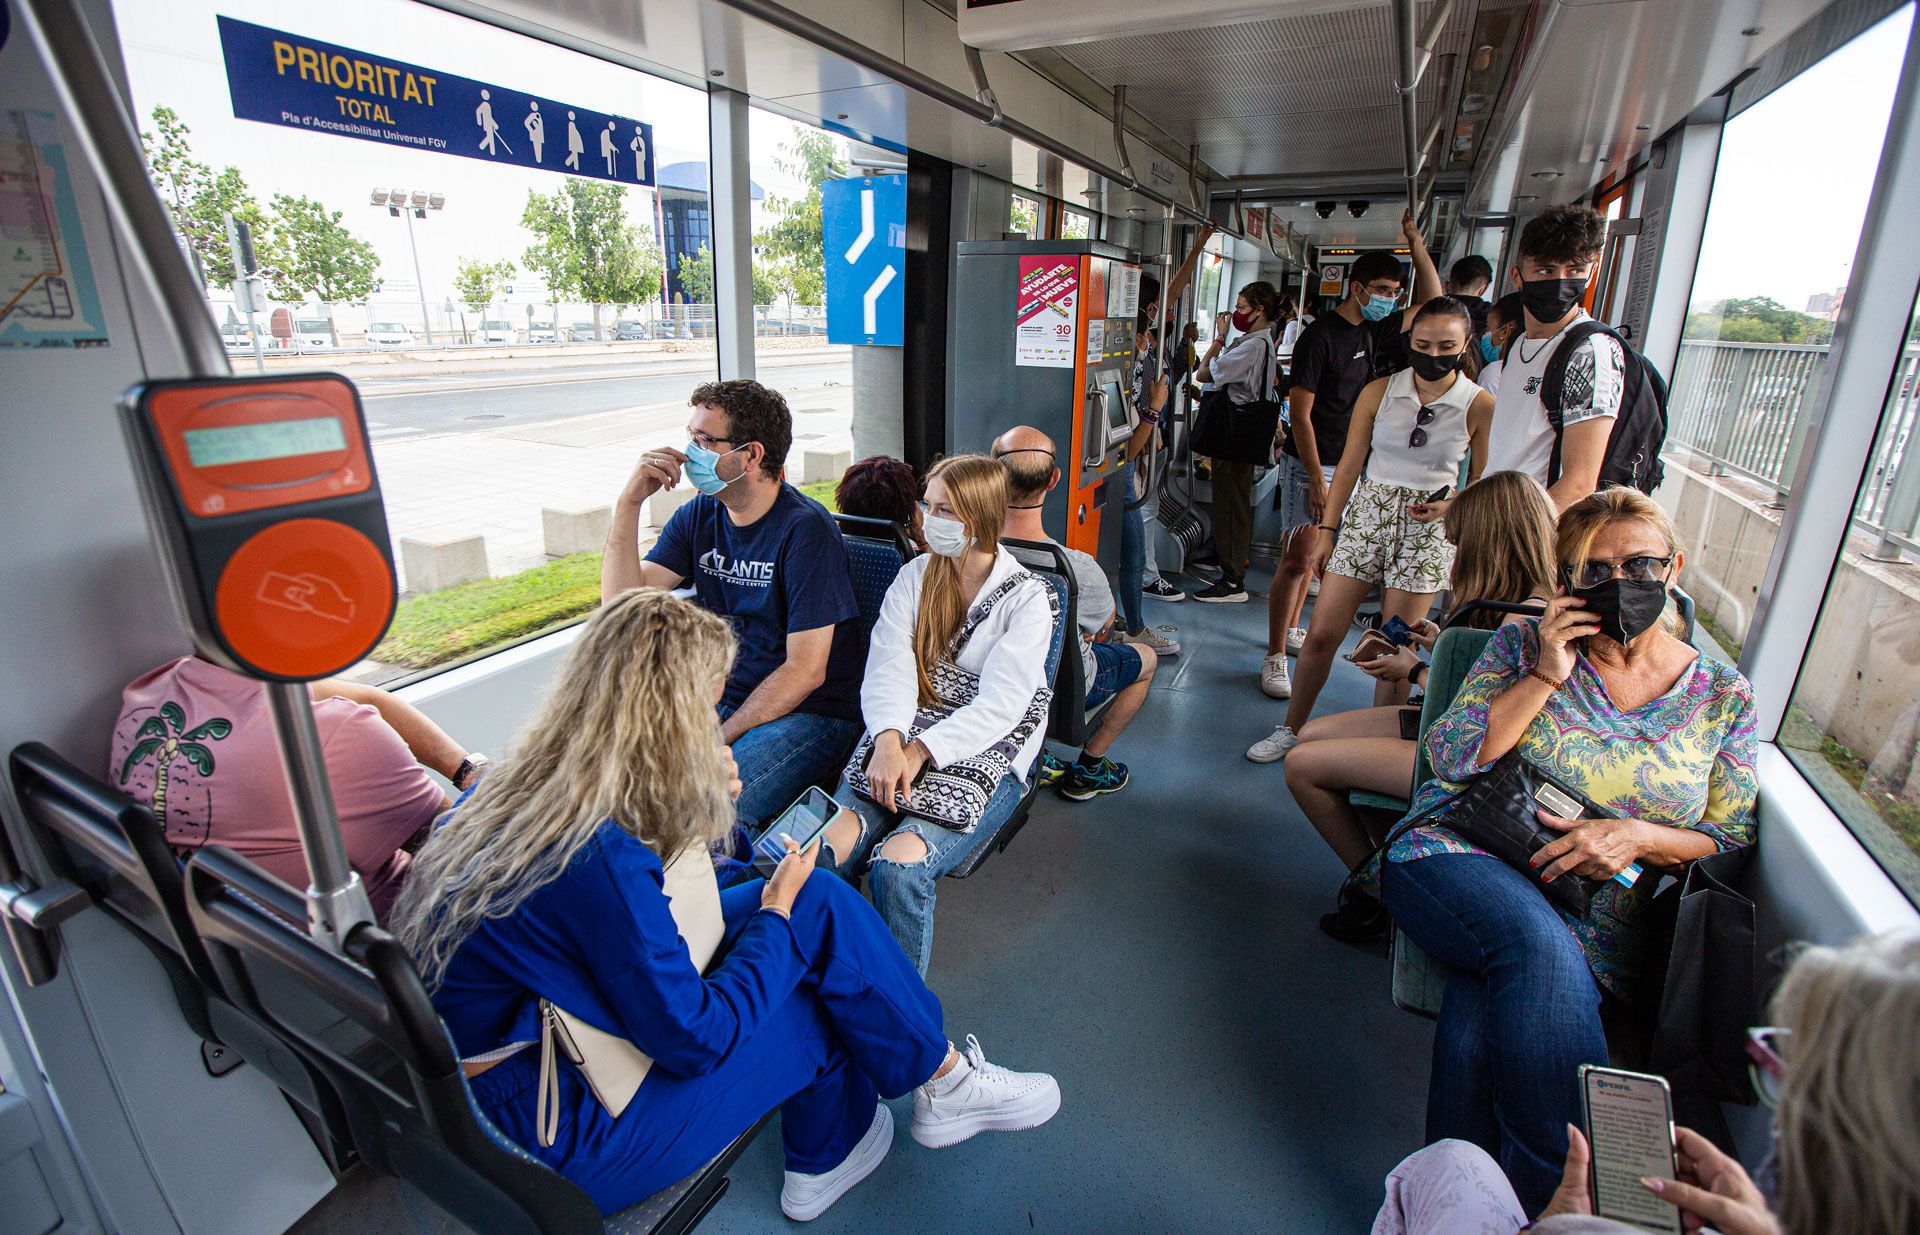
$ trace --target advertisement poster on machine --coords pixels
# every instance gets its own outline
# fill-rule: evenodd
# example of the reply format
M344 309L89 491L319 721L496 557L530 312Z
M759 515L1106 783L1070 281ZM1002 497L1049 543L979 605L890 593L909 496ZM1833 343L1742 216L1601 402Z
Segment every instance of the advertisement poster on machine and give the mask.
M1016 366L1073 368L1076 360L1075 349L1079 284L1078 259L1071 255L1037 255L1020 257L1015 320Z

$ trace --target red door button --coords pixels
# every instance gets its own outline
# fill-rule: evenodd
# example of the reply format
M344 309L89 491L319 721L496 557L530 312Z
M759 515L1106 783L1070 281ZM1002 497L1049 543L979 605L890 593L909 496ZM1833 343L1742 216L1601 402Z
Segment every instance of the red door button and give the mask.
M231 649L251 666L281 678L311 679L340 672L367 655L385 631L394 607L393 581L387 559L365 534L341 522L303 517L277 524L246 541L226 564L215 591L218 623Z

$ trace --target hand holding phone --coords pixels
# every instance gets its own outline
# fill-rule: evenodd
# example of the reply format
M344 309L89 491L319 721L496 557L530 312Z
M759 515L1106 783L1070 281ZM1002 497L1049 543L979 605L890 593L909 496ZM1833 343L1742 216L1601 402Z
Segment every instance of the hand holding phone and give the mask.
M1590 1191L1593 1213L1667 1235L1683 1235L1679 1209L1646 1188L1641 1179L1671 1181L1676 1178L1675 1140L1669 1087L1662 1077L1585 1064L1578 1070L1591 1148Z
M1401 616L1395 615L1388 618L1379 630L1396 647L1409 645L1413 640L1411 629Z
M1370 629L1361 638L1353 651L1347 658L1357 664L1392 655L1396 649L1396 645L1380 631Z
M788 853L787 840L795 842L799 851L807 851L817 843L842 808L831 796L817 786L810 786L805 793L777 817L752 844L757 858L777 866Z

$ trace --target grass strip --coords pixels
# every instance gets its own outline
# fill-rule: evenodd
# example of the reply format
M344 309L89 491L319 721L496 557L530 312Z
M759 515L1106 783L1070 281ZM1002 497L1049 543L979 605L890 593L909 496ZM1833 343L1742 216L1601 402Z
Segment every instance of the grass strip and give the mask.
M471 582L401 601L387 636L372 654L374 659L416 670L433 667L580 617L598 606L600 595L600 553L580 553L510 575Z

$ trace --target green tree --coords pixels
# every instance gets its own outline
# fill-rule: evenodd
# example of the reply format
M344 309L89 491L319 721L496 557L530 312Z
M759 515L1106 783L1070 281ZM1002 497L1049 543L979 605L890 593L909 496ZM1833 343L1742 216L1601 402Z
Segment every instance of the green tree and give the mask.
M215 173L209 165L192 157L189 129L170 108L156 107L152 115L156 131L142 132L142 142L153 179L178 231L197 261L204 283L229 286L236 278L224 218L229 212L252 228L257 256L263 259L273 250L272 222L266 210L252 194L238 168L228 166ZM271 279L273 272L263 266L263 273Z
M783 144L774 162L786 174L808 186L798 198L769 197L766 205L772 220L754 237L756 246L776 275L780 289L787 293L788 303L816 305L823 300L825 268L821 184L828 180L845 178L848 170L841 142L822 130L805 129L798 132L793 144Z
M551 294L578 299L592 305L596 338L604 338L602 311L607 304L633 304L652 300L659 294L662 273L659 254L648 227L636 227L626 219L624 186L571 178L549 195L530 191L521 221L535 241L522 254L522 265L546 278Z
M1015 193L1010 200L1009 230L1021 233L1030 237L1036 233L1038 224L1038 202Z
M277 194L272 199L274 222L270 247L271 282L275 297L295 303L311 298L327 305L362 301L372 292L380 262L374 246L342 225L342 212L329 210L321 203L308 197Z
M780 295L783 283L776 269L756 261L752 269L753 300L756 306L770 306Z
M1724 299L1704 308L1697 307L1688 312L1683 337L1713 339L1728 342L1815 344L1830 342L1833 324L1825 318L1787 308L1768 296Z
M460 299L474 312L483 314L500 296L517 271L514 263L507 259L489 263L463 257L458 259L453 284Z
M704 243L695 254L682 257L679 269L679 280L687 303L714 303L714 266L712 254Z

